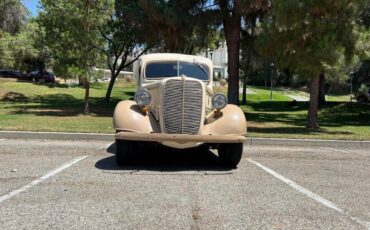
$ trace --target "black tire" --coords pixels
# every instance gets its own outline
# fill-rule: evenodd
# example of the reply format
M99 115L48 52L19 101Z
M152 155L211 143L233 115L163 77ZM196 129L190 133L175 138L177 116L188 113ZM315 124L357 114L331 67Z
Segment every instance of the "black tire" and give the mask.
M218 150L219 159L224 166L229 167L236 168L242 157L243 151L243 143L235 143L231 144L221 144Z
M123 140L116 140L116 163L120 166L126 165L132 162L135 149L135 142L131 141Z

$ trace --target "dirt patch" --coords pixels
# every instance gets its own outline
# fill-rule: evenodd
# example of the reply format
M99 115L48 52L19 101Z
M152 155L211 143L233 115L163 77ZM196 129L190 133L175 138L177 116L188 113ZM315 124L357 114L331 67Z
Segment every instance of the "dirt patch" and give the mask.
M81 114L81 111L76 109L64 109L66 108L61 109L37 108L23 108L13 112L16 114L32 114L40 116L56 116L60 117L73 116L77 116Z
M3 96L2 97L2 101L13 102L29 102L29 98L24 95L24 94L13 92L8 92Z

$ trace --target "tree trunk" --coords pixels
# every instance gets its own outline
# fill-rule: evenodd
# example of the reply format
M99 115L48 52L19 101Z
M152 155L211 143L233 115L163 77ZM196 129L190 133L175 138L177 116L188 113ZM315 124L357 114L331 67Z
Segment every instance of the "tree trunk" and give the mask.
M243 78L243 88L242 95L243 93L242 100L242 104L246 104L247 102L247 77L250 75L251 71L251 55L252 57L251 47L249 47L248 50L246 65L247 70Z
M293 85L292 82L292 74L289 69L290 68L287 68L283 70L284 72L285 77L284 82L283 84L285 85L283 86L290 87Z
M239 104L239 54L240 40L239 29L238 32L232 31L235 33L229 35L227 39L228 53L228 97L229 103L237 105Z
M325 99L326 94L325 85L325 74L323 71L320 75L319 85L319 89L318 104L320 106L326 103L326 97Z
M247 86L247 74L245 74L243 78L243 84L242 95L243 93L242 98L242 103L244 106L247 102L247 94L246 90Z
M113 74L112 72L111 77L109 84L106 94L105 98L105 102L107 102L107 104L110 100L111 94L114 84L119 72L117 74Z
M233 5L231 8L228 0L220 0L219 3L221 11L224 29L224 33L226 40L228 56L228 97L229 103L237 105L239 104L239 65L240 43L241 21L241 15L239 9L240 0L235 0Z
M370 68L366 68L366 70L364 74L363 79L362 81L366 84L370 84L369 69Z
M247 57L246 66L247 70L244 76L243 81L243 91L242 104L246 104L247 102L247 77L250 76L250 75L252 71L252 64L251 66L252 58L252 52L254 48L255 30L256 25L257 17L258 16L254 15L250 17L250 33L249 37L247 34L247 39L249 39L248 43L247 41L248 46L247 49Z
M84 78L85 91L84 106L84 113L85 115L89 114L89 95L90 83L87 78Z
M310 90L310 99L308 112L307 121L307 127L313 129L315 129L319 127L317 120L318 107L318 103L319 89L320 76L316 76L311 79Z

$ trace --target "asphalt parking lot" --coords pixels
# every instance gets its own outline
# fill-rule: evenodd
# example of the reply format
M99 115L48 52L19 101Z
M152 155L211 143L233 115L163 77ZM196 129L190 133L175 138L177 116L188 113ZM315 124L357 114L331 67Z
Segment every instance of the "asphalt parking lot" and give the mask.
M227 169L219 166L216 155L209 151L163 152L159 151L149 151L140 155L136 164L121 168L116 165L114 159L114 146L108 141L68 141L0 139L0 229L370 229L370 149L353 145L343 148L336 148L325 146L300 146L246 145L244 157L237 169Z

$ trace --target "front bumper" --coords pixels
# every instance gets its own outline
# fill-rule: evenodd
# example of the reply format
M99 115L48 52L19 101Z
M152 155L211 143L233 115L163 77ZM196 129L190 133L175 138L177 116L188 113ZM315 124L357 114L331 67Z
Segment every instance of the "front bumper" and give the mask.
M238 135L198 135L178 134L174 134L152 133L147 133L125 132L119 132L115 134L115 139L126 140L137 141L160 142L166 142L189 143L242 143L246 141L246 137Z

